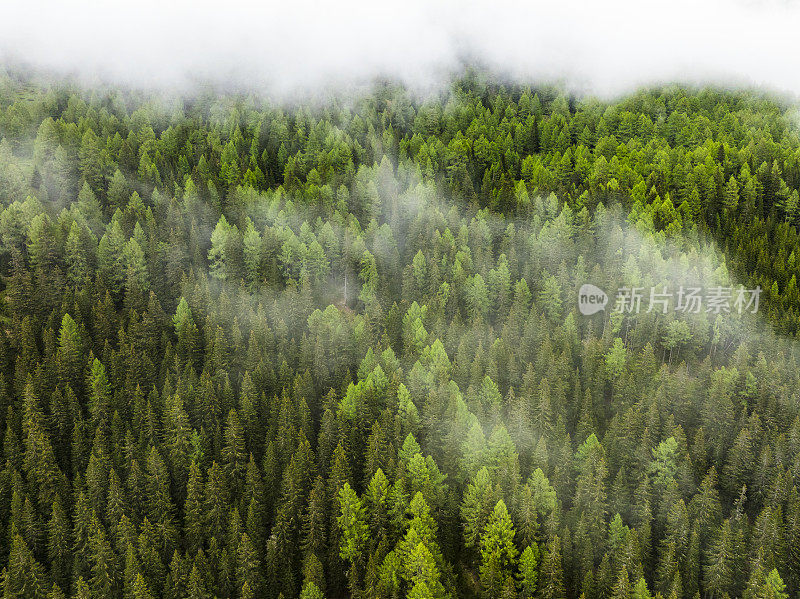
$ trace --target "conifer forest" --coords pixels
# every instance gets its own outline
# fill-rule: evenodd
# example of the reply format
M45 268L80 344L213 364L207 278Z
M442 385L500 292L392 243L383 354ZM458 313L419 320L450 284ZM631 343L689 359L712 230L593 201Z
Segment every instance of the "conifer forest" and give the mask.
M0 591L3 599L783 599L800 596L800 135L797 101L764 90L671 84L643 87L610 99L574 93L562 85L511 80L469 68L424 97L393 80L377 81L355 95L289 103L256 93L213 90L182 97L117 86L89 86L0 69ZM605 292L609 303L591 315L578 310L585 283ZM699 310L677 310L678 290L694 285L708 292ZM640 309L615 309L620 289L644 289ZM759 304L736 310L736 292L760 289ZM731 303L713 308L712 290L732 289ZM676 294L662 311L650 288Z

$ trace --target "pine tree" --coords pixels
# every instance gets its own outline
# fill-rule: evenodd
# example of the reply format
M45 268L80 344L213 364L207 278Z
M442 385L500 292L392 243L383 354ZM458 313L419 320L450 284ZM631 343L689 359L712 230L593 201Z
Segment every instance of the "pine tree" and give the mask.
M97 254L99 273L105 286L109 290L113 297L118 298L124 284L126 275L125 260L125 241L119 220L115 219L107 226L106 231L99 242Z
M308 581L304 585L300 594L300 599L325 599L323 593L317 586L314 582Z
M522 595L525 599L532 599L536 590L539 573L540 552L537 544L533 544L528 546L520 555L519 562L519 576Z
M481 554L480 577L484 592L487 597L499 597L507 578L516 568L516 559L518 552L514 544L514 527L504 502L500 500L495 506L482 535L480 543L481 547Z
M11 537L12 537L7 569L3 581L3 597L11 599L45 599L47 592L45 586L45 572L41 565L37 562L29 548L21 536L20 536L12 526Z
M186 490L186 499L184 503L184 527L189 551L194 554L201 546L205 538L206 525L204 504L205 500L201 471L197 463L193 458L189 468L189 475Z
M708 550L704 575L704 585L709 592L721 595L731 589L734 576L733 563L734 558L733 553L734 533L731 520L729 519L724 521L711 545Z
M612 597L614 599L631 599L632 591L628 574L627 568L623 565L616 583L613 590Z
M242 533L241 537L239 541L236 559L236 579L237 587L242 590L242 595L244 595L244 586L248 586L254 597L260 596L261 591L263 584L261 580L261 564L258 554L247 533Z
M111 386L108 379L104 365L98 359L94 359L91 365L91 372L87 386L90 390L89 409L92 419L93 424L97 424L102 421L110 422L111 413Z
M108 597L113 595L117 589L118 572L117 557L114 553L104 528L97 518L92 519L92 530L89 537L91 571L90 586L95 597Z
M564 584L564 576L562 568L561 545L561 539L556 535L548 544L543 554L540 574L538 598L543 599L564 599L566 596Z
M125 293L125 302L129 309L143 311L146 306L150 287L150 279L145 254L143 250L135 238L131 238L124 246L123 251L125 270L125 279L123 285Z
M140 573L136 577L133 589L133 599L154 599L154 597L151 593L144 578Z
M326 544L326 510L325 483L322 477L318 476L315 480L303 518L302 537L302 548L306 553L321 556L325 554Z
M237 483L237 488L244 480L248 459L248 455L245 440L244 431L235 409L231 409L228 415L225 429L224 438L225 442L221 452L223 464L227 476L230 481Z
M732 175L725 186L723 198L723 204L726 209L732 211L737 208L739 201L739 185L734 177Z
M72 545L71 538L72 529L60 498L56 497L53 503L48 529L47 555L51 566L51 575L55 583L67 589L69 578L72 556L70 549Z
M82 380L82 343L77 325L74 320L69 314L65 314L62 320L59 336L59 346L56 358L60 380L65 385L69 385L74 391L83 389Z
M464 543L467 548L478 547L480 535L484 529L491 513L499 498L499 489L492 486L488 469L484 467L479 470L465 492L463 501L460 509L464 532Z
M640 578L634 586L630 596L633 599L651 599L652 597L647 586L646 582L644 578Z
M351 565L348 575L351 592L357 592L358 577L363 559L363 555L369 535L364 509L361 501L347 482L339 492L339 514L337 521L341 534L339 553L342 559L349 561Z

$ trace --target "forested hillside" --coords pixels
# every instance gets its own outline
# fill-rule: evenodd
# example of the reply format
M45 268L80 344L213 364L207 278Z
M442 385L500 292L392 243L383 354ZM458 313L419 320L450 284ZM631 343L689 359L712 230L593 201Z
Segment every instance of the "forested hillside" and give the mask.
M41 83L12 74L0 75L0 567L3 598L454 598L785 598L800 593L800 406L798 258L800 139L790 104L749 92L673 88L646 90L614 102L572 98L556 88L521 88L469 74L435 97L420 99L387 83L361 95L289 106L257 97L204 94L179 99ZM764 289L760 314L578 312L577 293L585 282L613 292L620 287L745 285Z

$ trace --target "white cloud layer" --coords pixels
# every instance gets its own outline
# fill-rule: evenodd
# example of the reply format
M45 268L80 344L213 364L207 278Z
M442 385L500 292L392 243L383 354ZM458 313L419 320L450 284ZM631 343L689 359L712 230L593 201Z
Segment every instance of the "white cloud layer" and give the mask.
M8 0L0 4L0 59L21 61L62 74L76 74L90 81L97 78L135 85L184 88L199 79L284 91L304 91L326 84L359 83L384 74L423 88L441 80L442 74L458 67L463 58L476 58L521 79L560 79L577 90L607 95L625 92L640 84L669 81L725 83L762 86L779 91L800 94L800 3L792 1L764 0L609 0L561 2L557 0L470 2L463 0L345 1L279 0L272 2L160 0L44 2L32 0Z

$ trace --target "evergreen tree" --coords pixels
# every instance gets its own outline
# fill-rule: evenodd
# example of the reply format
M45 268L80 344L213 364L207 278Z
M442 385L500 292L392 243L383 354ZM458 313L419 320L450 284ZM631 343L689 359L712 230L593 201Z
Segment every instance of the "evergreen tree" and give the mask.
M489 597L499 597L502 591L507 578L516 567L516 559L518 552L514 544L514 538L515 532L511 519L504 502L500 500L496 505L491 515L481 538L481 557L480 576L485 595Z
M358 583L358 576L363 558L363 554L369 533L365 518L364 508L361 501L347 482L338 493L339 505L339 514L337 521L341 534L339 553L342 559L349 561L351 565L348 575L351 592L356 592Z

